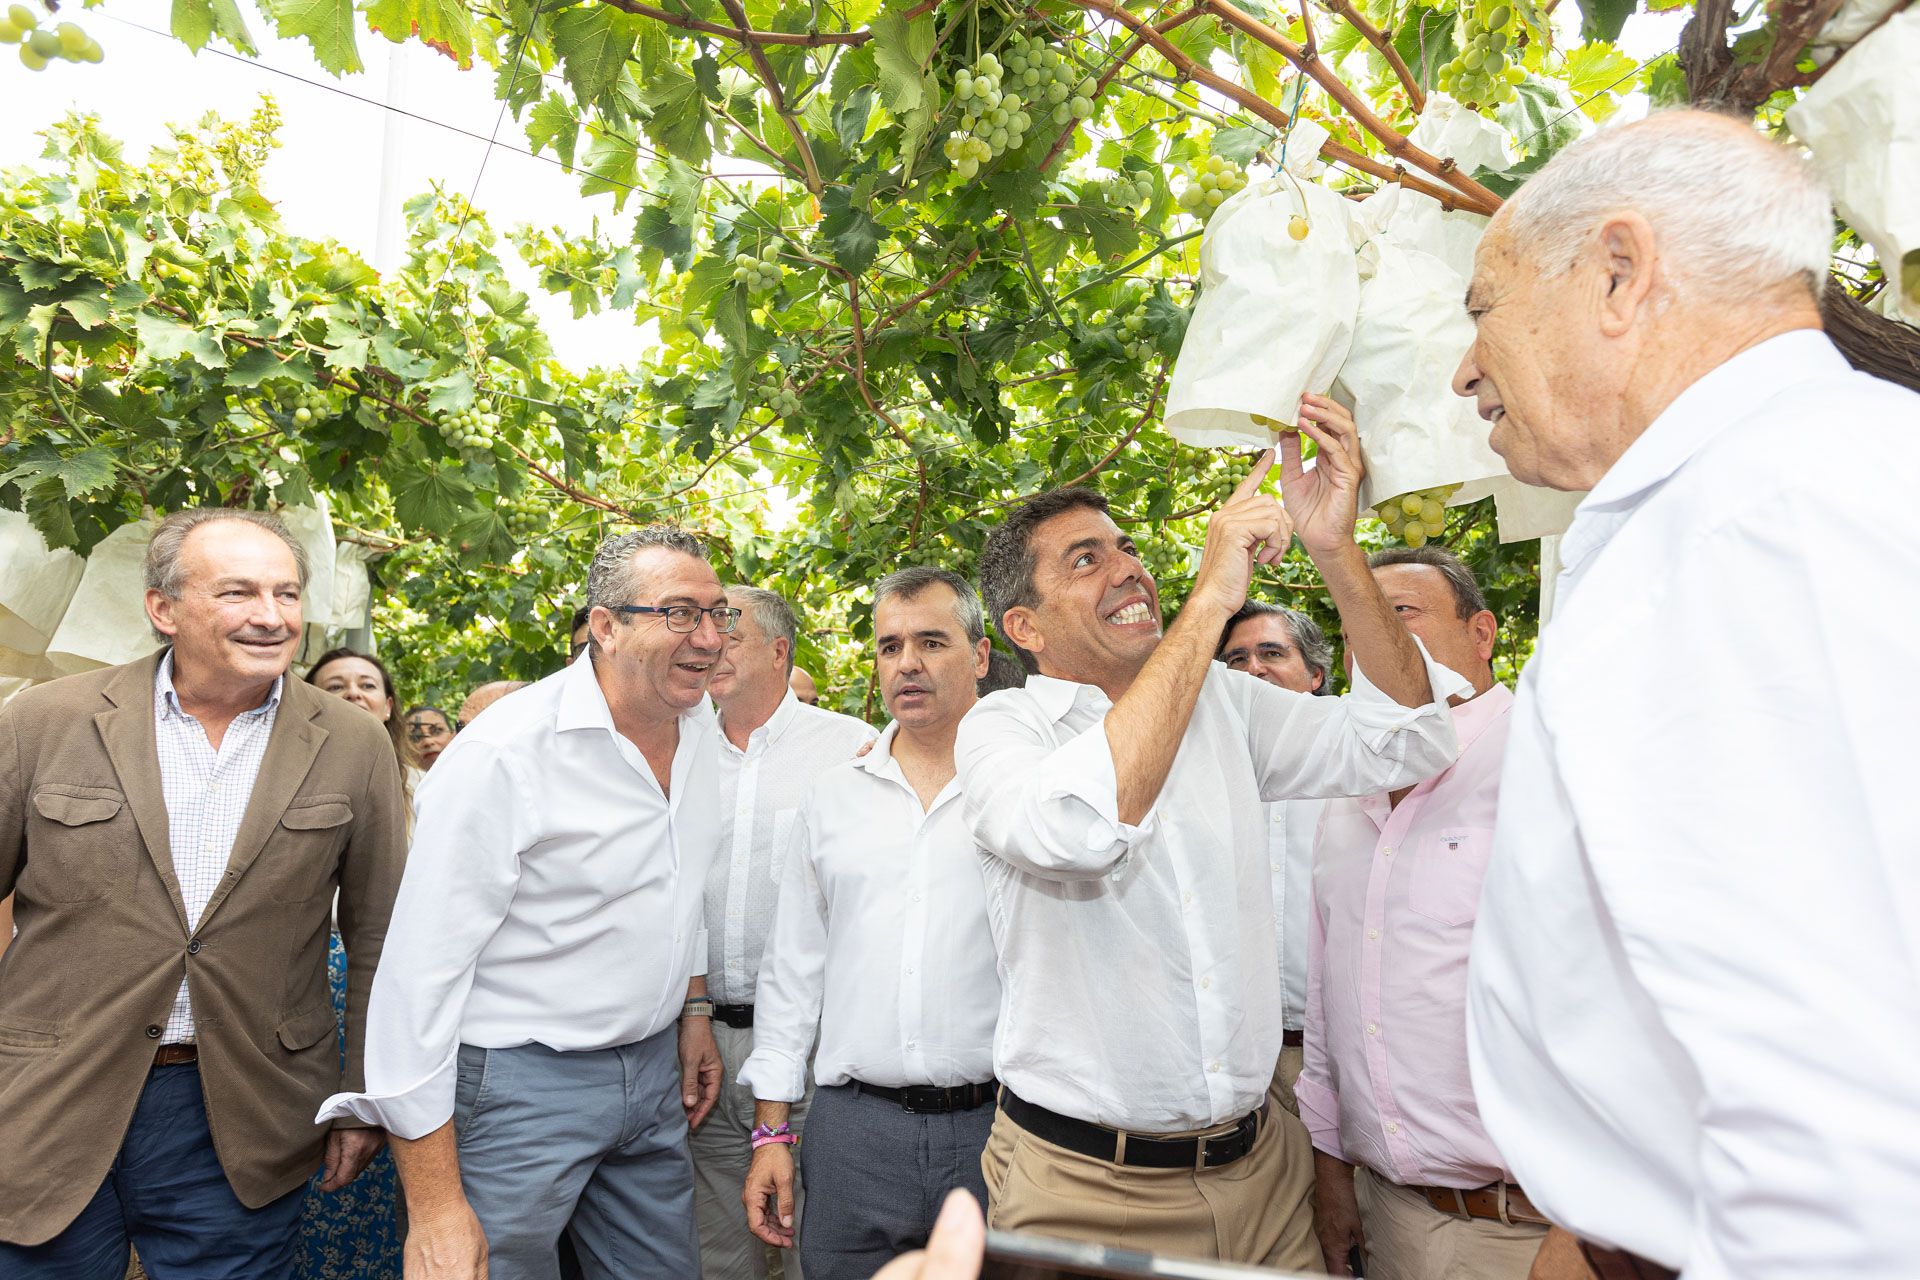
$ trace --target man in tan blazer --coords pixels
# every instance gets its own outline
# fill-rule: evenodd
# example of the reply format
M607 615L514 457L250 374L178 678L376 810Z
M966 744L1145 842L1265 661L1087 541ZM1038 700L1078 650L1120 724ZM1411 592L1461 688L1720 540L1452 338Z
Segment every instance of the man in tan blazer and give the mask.
M158 527L146 560L146 613L169 647L136 663L65 678L20 694L0 715L0 898L13 891L19 935L0 961L0 1275L120 1280L131 1242L154 1280L290 1275L305 1185L324 1160L329 1188L352 1180L385 1140L377 1130L311 1123L326 1095L360 1086L360 1045L366 1002L405 859L405 811L390 743L379 722L352 704L285 677L301 636L306 555L277 519L256 512L205 509L175 513ZM335 897L349 961L348 1066L343 1079L326 967Z

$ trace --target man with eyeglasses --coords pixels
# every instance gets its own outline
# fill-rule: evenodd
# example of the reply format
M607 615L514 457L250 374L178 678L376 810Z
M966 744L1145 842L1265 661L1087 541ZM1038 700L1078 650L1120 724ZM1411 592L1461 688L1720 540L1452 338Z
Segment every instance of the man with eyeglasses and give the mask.
M1303 1068L1309 907L1315 835L1326 800L1300 796L1264 805L1275 924L1279 939L1282 1048L1274 1080L1273 1097L1291 1113L1300 1113L1293 1088ZM1266 602L1249 599L1224 627L1216 659L1231 670L1246 672L1269 684L1298 693L1330 695L1331 646L1320 627L1305 613Z
M365 1092L335 1095L321 1108L324 1118L354 1116L388 1129L408 1200L408 1274L503 1280L554 1275L556 1238L568 1234L586 1278L699 1275L687 1134L713 1108L722 1080L704 981L708 941L701 926L702 892L718 840L713 722L704 705L710 674L737 619L698 539L674 527L654 526L608 538L595 555L588 578L592 642L587 657L502 703L456 737L419 791L413 846L370 1002Z

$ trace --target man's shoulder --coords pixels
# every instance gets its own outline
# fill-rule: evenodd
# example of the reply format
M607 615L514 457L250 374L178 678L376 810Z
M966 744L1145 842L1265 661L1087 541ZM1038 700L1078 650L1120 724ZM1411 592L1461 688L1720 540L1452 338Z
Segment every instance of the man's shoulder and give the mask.
M1861 500L1861 466L1885 476L1912 474L1920 464L1920 393L1856 370L1841 370L1797 382L1733 427L1710 440L1682 471L1676 491L1722 497L1710 509L1724 509L1726 496L1736 496L1740 505L1787 497L1853 506Z
M136 693L143 701L152 702L154 658L150 656L117 666L104 667L60 677L22 690L0 710L0 716L13 721L23 733L38 730L62 730L71 725L73 717L89 715L116 705L109 691L119 694L122 702Z
M850 740L854 746L877 735L877 731L864 720L834 710L800 703L796 709L802 723L806 725L810 736Z

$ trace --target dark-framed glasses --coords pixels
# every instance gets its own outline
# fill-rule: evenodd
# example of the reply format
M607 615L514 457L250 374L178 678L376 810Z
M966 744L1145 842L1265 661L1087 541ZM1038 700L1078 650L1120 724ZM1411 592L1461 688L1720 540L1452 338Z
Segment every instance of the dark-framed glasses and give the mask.
M742 609L726 606L704 607L683 604L668 606L649 606L631 605L609 606L610 612L645 615L662 615L669 630L678 633L692 633L699 628L702 615L711 615L717 630L723 634L732 633L742 613Z

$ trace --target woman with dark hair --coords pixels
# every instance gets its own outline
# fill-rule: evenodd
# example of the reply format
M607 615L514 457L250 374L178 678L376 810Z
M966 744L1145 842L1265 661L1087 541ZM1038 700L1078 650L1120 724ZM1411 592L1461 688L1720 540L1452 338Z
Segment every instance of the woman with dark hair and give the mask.
M316 660L307 674L307 683L362 707L381 720L386 727L393 746L404 789L410 797L420 771L399 710L399 703L391 675L378 658L342 646L329 651Z
M455 730L451 717L438 707L423 704L409 709L405 715L407 737L417 756L418 766L423 772L430 770L442 751L451 743Z
M358 1180L330 1194L311 1187L303 1208L301 1250L294 1273L296 1280L400 1280L404 1231L400 1221L396 1177L390 1153L382 1150ZM343 646L323 654L308 670L309 684L359 705L381 720L388 729L404 791L409 795L421 775L399 709L400 705L390 673L377 658ZM329 973L336 1016L341 1022L342 1069L345 1065L345 1002L349 959L336 930L330 944Z

